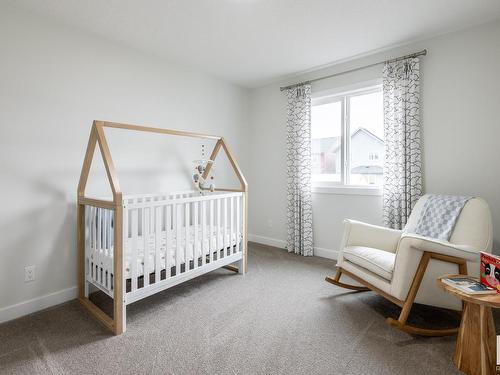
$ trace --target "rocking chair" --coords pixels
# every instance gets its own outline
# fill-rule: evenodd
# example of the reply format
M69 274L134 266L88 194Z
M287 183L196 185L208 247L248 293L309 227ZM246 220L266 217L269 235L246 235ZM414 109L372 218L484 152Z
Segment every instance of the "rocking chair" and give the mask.
M468 274L472 276L479 276L479 251L491 252L492 244L492 228L491 215L487 203L479 198L472 198L464 206L457 220L449 242L424 237L412 233L416 225L428 195L423 195L416 204L404 230L395 230L367 224L352 220L345 220L345 229L337 264L337 271L335 276L326 277L326 281L341 287L357 291L374 291L402 308L398 319L387 318L387 323L394 327L411 334L427 336L443 336L458 333L458 328L442 329L430 329L409 325L407 321L413 302L455 310L463 310L460 301L447 294L437 286L436 279L444 274Z

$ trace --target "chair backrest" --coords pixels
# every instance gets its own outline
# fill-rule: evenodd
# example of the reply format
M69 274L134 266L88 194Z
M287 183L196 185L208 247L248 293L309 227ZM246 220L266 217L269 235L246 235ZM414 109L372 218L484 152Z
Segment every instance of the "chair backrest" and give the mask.
M488 204L481 198L472 198L464 206L456 223L450 239L450 243L461 245L468 245L479 251L491 252L492 248L492 224L491 215ZM428 193L419 199L415 205L404 229L405 232L413 232L416 226L425 203L429 196Z

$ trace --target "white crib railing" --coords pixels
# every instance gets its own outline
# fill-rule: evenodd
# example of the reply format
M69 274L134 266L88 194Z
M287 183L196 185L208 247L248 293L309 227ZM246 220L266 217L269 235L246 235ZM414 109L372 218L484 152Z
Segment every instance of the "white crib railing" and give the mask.
M90 206L86 206L86 214L85 220L86 226L85 267L87 280L106 293L112 296L113 284L112 274L113 266L113 262L112 255L113 251L114 235L113 225L114 219L114 210ZM88 293L88 284L85 291Z
M240 272L243 272L244 250L243 234L244 230L244 196L242 192L228 193L215 193L204 195L193 192L182 192L170 194L158 194L127 196L123 198L123 271L124 303L128 304L167 288L217 268L240 261ZM114 210L86 205L86 260L85 269L87 281L112 297L114 285L113 238Z

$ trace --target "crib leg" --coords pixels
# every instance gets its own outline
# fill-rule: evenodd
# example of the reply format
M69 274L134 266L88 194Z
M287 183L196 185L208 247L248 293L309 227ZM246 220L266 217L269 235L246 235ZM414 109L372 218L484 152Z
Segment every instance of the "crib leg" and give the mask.
M245 274L245 260L244 258L239 261L238 262L238 273L241 274Z
M88 281L86 279L84 282L84 294L85 298L88 298L89 297L89 293L90 285Z

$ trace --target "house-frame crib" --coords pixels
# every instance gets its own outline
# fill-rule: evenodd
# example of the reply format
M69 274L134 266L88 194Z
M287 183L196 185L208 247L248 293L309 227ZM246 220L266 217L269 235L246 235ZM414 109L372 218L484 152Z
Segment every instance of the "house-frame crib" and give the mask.
M77 219L78 273L79 300L88 310L93 315L117 336L126 330L126 305L221 267L244 274L247 267L247 183L224 138L217 136L165 129L100 121L94 121L92 126L78 187ZM216 143L202 177L207 179L213 162L221 150L225 152L233 170L240 183L240 189L217 188L214 192L202 194L195 191L136 195L127 195L122 193L104 131L106 127L176 136L214 140ZM114 200L106 200L85 196L85 190L96 146L100 150ZM113 298L113 317L109 316L89 299L90 284Z

